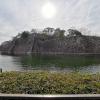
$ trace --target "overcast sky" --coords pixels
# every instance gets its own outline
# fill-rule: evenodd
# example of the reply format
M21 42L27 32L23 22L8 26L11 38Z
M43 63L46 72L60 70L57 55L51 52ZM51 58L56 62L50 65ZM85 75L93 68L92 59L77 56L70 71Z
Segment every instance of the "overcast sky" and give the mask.
M17 34L17 33L26 30L30 30L33 28L37 28L41 29L50 26L48 27L52 27L56 28L59 27L66 29L66 30L71 27L81 28L85 28L90 30L92 31L92 35L99 35L100 37L100 0L0 0L0 43L6 40L12 39L10 38L14 36ZM44 4L49 1L55 6L56 10L56 14L53 18L49 19L44 18L42 15L41 10Z

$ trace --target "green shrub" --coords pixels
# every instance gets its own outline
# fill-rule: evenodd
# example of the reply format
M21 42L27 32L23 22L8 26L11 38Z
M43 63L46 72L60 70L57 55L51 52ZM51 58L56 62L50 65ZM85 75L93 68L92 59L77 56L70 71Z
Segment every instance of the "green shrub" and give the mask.
M89 94L87 93L91 94L95 93L100 94L100 74L95 74L91 75L87 74L73 73L68 73L50 72L41 72L37 71L39 72L9 72L1 73L0 76L0 93L18 93L23 94L21 93L30 94Z

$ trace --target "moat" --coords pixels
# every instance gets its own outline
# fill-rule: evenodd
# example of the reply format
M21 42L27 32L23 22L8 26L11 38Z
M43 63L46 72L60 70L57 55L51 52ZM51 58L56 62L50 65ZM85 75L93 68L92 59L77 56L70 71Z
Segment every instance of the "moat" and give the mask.
M96 54L91 54L89 55L57 55L55 56L51 55L53 56L48 55L50 56L44 55L46 56L41 55L43 56L38 55L36 56L37 55L29 56L12 56L4 55L0 55L0 68L2 68L3 72L6 71L28 71L37 70L42 71L44 70L53 72L52 71L70 72L74 72L91 73L95 73L100 72L100 55Z

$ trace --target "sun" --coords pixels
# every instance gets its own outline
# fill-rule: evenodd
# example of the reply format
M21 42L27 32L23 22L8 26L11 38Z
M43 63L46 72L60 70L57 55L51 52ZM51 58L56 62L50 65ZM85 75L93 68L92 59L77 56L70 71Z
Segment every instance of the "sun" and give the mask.
M56 7L51 3L49 2L45 4L44 5L42 8L42 13L43 17L48 19L53 18L56 14Z

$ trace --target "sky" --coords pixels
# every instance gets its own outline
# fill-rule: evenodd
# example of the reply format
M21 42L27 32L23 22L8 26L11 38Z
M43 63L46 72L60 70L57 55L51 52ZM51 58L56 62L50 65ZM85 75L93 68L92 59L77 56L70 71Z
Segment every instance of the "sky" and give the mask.
M70 28L75 28L80 30L83 31L83 34L94 35L100 36L100 0L0 0L0 43L4 41L6 41L12 38L12 37L25 30L29 30L29 31L33 28L38 29L42 29L46 27L50 27L57 28L59 27L66 30ZM56 10L56 15L51 18L45 18L42 14L42 9L45 4L49 2L52 3Z

